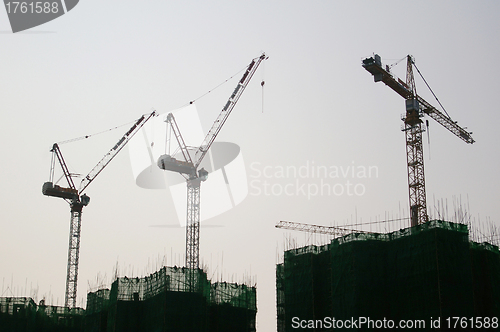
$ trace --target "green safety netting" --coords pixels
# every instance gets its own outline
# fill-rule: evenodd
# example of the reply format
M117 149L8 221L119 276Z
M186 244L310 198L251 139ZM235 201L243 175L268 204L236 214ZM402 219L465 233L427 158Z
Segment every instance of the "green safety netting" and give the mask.
M278 264L276 270L277 316L278 331L296 331L292 319L319 320L330 317L342 320L365 317L375 320L391 319L397 322L401 320L425 320L430 330L430 319L453 317L500 317L500 255L498 247L486 243L480 244L469 241L467 225L435 220L424 224L385 234L375 234L355 233L334 239L328 245L318 246L312 245L285 251L283 263Z
M0 299L0 331L5 332L72 332L78 332L83 331L83 323L85 310L78 308L70 308L47 305L45 305L43 300L37 305L31 298L21 297L4 297Z
M229 331L255 331L256 301L256 288L242 284L220 282L212 283L208 280L205 272L199 269L193 274L188 268L165 267L149 276L141 278L119 277L113 283L110 290L106 289L87 294L87 331ZM190 278L194 278L194 291L190 291Z
M38 305L30 298L0 298L0 332L78 332L83 331L87 332L170 331L255 332L256 304L256 288L243 284L220 282L211 282L203 270L191 271L185 268L163 267L162 269L145 277L137 278L119 277L112 284L110 289L101 289L87 294L87 305L86 310L79 308L71 309L63 307L47 306L42 303ZM194 277L194 289L190 288L191 283Z

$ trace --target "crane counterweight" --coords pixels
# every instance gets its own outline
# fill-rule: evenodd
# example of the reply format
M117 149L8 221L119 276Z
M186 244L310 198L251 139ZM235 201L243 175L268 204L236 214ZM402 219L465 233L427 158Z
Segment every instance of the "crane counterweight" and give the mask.
M53 182L45 182L42 187L42 191L43 195L62 198L72 200L78 200L78 190L70 188L64 188L57 185L54 185Z
M192 164L192 163L187 162L180 160L178 160L169 155L165 154L160 156L157 162L158 167L163 170L175 172L192 176L196 175L196 170Z

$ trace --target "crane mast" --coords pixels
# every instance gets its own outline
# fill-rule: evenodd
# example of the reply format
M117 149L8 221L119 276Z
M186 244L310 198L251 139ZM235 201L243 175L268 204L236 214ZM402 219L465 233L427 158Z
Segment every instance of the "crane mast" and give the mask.
M403 119L404 125L403 131L405 131L410 210L410 214L411 226L413 226L427 222L428 218L426 204L426 200L422 135L424 129L422 125L423 122L421 118L427 115L435 120L448 130L467 143L471 144L474 143L470 132L468 132L449 117L438 110L416 93L416 89L413 72L414 60L409 54L407 60L406 82L405 82L391 74L389 66L383 68L380 55L376 54L374 56L363 60L362 66L374 76L374 81L377 82L381 81L405 99L406 109L406 113Z
M428 221L426 202L424 167L423 144L422 135L423 131L421 118L424 113L420 113L418 100L416 98L416 88L413 73L411 56L407 55L407 65L406 84L410 92L406 99L406 114L403 119L406 142L407 168L409 193L411 226L424 223Z
M187 284L191 292L195 290L197 271L199 267L199 239L200 217L200 183L208 178L208 172L202 168L198 172L194 165L186 145L173 114L169 113L165 121L170 127L176 139L185 160L178 160L168 155L162 155L158 160L158 167L162 169L177 172L181 174L186 178L187 186L187 203L186 226L186 250L185 254L186 260L186 266L189 270Z
M262 61L268 58L264 53L262 55L252 60L246 69L244 74L218 116L201 145L195 152L193 161L191 157L172 113L169 113L165 121L170 125L185 160L178 160L167 154L160 156L158 160L158 167L164 170L181 173L186 179L187 183L187 204L186 227L186 266L190 272L188 278L188 286L190 291L194 291L197 283L195 279L199 268L200 210L200 188L201 182L205 181L208 177L208 172L203 168L198 171L198 168L236 104Z
M70 205L70 228L68 252L67 273L65 295L65 307L72 308L76 308L79 258L81 227L82 209L89 204L90 198L85 194L81 194L96 177L109 163L147 121L157 113L153 111L151 114L142 116L136 122L115 145L101 160L80 183L80 190L76 189L72 176L63 157L60 149L57 143L54 144L51 150L53 154L50 181L43 184L42 189L42 193L47 196L62 198L66 200ZM53 183L53 175L56 158L59 163L68 184L68 188L61 187Z

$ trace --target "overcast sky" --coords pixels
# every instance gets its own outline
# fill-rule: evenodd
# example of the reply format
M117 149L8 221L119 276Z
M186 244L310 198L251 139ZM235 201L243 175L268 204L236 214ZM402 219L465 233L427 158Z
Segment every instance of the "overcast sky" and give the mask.
M470 146L430 119L430 142L424 133L425 167L429 213L436 218L437 201L448 204L448 219L452 219L457 206L462 205L476 225L499 222L498 128L499 50L498 1L149 1L106 1L86 0L62 17L22 33L12 34L5 10L0 10L0 101L3 123L0 140L3 159L0 177L0 273L2 296L45 296L49 303L63 305L64 301L70 209L64 200L42 196L41 186L49 177L52 143L94 133L127 123L154 109L161 113L170 112L196 99L241 70L264 51L270 58L262 64L217 139L240 146L248 183L248 195L238 206L201 224L223 227L201 227L200 257L211 279L242 282L250 279L258 285L258 331L275 331L275 266L290 237L307 243L307 236L273 228L279 219L323 225L339 225L407 217L408 194L404 135L401 131L404 100L362 68L361 60L378 52L385 64L391 64L412 53L416 64L452 118L472 132L476 143ZM155 271L162 265L184 265L185 230L179 227L171 192L136 187L128 149L124 149L87 189L92 202L83 210L78 295L78 305L84 305L87 291L99 282L112 283L113 268L118 264L120 275L141 276ZM127 130L127 126L108 133L60 146L72 172L86 174ZM206 133L237 83L233 79L219 89L196 101L201 124ZM431 104L438 105L420 78L416 76L417 92ZM337 177L311 174L321 167L340 171ZM404 80L406 65L404 61L393 67L393 72ZM407 227L407 220L390 227ZM310 173L292 174L300 169Z

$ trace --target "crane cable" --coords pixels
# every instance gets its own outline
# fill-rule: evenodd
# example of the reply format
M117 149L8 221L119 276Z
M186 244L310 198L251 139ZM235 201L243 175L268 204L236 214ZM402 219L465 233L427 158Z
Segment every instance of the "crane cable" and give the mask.
M262 67L261 74L261 78L262 96L262 113L264 113L264 94L265 76L265 62L263 62Z
M402 61L406 59L407 58L406 56L398 60L394 63L391 64L387 67L391 68L397 65ZM387 60L391 60L393 59L389 59Z
M408 220L411 218L407 217L402 218L392 219L387 220L377 221L373 221L362 223L358 223L343 225L340 227L348 227L359 226L375 224L380 223L384 223L396 221Z
M444 107L439 100L429 85L419 70L414 61L412 61L413 66L415 67L420 76L423 80L424 82L427 86L434 97L443 110L450 120L451 120L451 118L447 112Z
M94 136L108 132L131 124L137 121L138 120L134 120L134 121L129 122L109 129L98 132L93 134L87 135L82 136L67 140L63 141L57 142L58 145L60 145L77 141L89 138L93 136Z
M183 107L194 103L198 100L204 97L213 91L226 83L242 72L247 69L248 66L245 66L244 68L240 70L224 81L207 92L200 96L194 99L187 104L183 105Z

